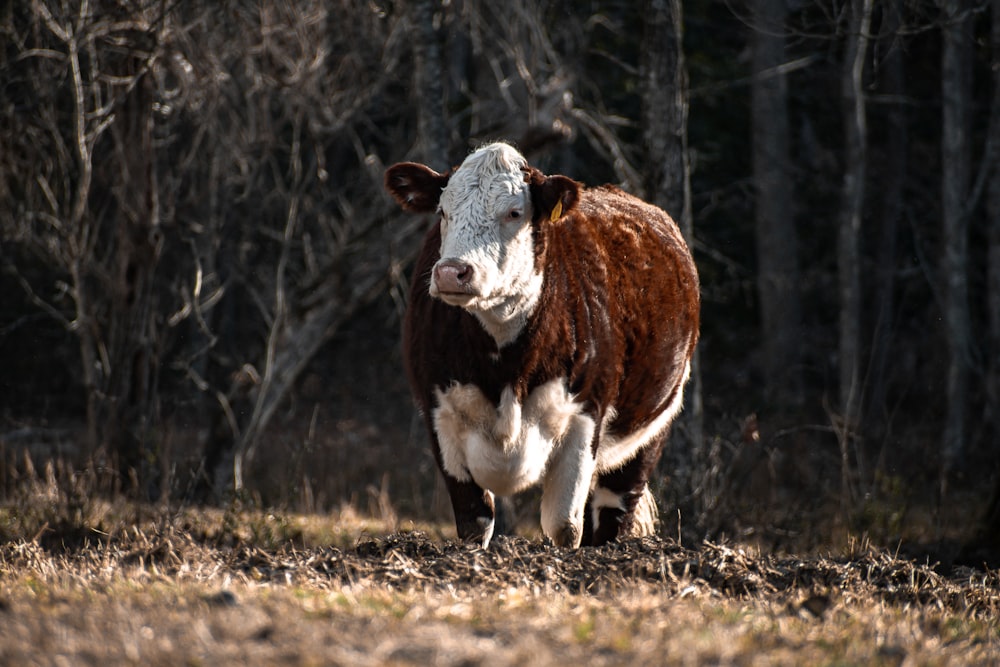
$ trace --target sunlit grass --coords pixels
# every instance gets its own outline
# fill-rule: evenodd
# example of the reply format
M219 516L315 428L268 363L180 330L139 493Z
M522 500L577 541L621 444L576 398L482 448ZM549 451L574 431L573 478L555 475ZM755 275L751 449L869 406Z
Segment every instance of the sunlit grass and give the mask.
M411 520L383 510L376 517L348 505L323 514L296 513L235 501L222 508L149 506L77 496L38 486L0 508L0 620L3 624L0 663L50 662L164 664L533 664L988 665L1000 655L1000 597L996 573L970 570L945 578L928 567L905 563L853 535L838 554L774 559L756 545L707 543L696 549L669 545L607 551L601 565L586 565L598 551L562 551L546 546L539 537L511 542L489 553L456 547L452 526ZM560 577L592 566L609 568L592 574L598 583ZM825 584L816 589L806 579L823 575Z
M886 605L876 600L837 601L820 617L805 613L778 595L733 600L709 591L678 596L650 584L623 585L592 596L519 588L499 592L472 588L413 587L398 589L372 578L346 583L319 579L283 585L275 580L260 582L238 572L202 572L199 576L170 578L139 576L135 565L87 577L83 567L42 559L24 575L5 568L0 586L5 613L18 619L5 632L17 644L30 645L43 633L57 632L64 638L61 648L76 656L97 650L89 637L125 620L150 638L137 640L138 655L191 659L198 655L255 658L235 647L249 637L298 638L297 656L322 661L330 646L388 657L399 651L420 648L422 655L456 655L509 665L529 654L537 664L560 664L564 658L583 660L602 655L600 662L653 661L659 664L902 664L987 664L1000 647L999 620L946 611ZM121 632L101 645L104 656L131 657ZM234 601L231 605L218 602L219 590L229 591ZM275 656L270 650L259 652L261 663ZM171 636L166 644L153 640Z

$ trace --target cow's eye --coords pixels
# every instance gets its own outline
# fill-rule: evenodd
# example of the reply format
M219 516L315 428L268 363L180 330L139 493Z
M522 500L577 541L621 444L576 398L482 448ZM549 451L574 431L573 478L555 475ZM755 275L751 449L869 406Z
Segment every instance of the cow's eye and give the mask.
M514 221L519 220L522 216L522 211L516 208L510 210L507 215L507 220Z

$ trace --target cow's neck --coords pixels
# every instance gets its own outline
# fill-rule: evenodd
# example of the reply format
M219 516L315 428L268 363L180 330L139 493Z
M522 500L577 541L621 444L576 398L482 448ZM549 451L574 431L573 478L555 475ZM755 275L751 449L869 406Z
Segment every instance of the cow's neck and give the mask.
M539 301L543 282L542 274L536 273L531 278L525 288L506 298L497 304L488 308L474 310L473 313L490 336L495 340L498 350L507 346L514 342L525 328L529 320L534 313Z

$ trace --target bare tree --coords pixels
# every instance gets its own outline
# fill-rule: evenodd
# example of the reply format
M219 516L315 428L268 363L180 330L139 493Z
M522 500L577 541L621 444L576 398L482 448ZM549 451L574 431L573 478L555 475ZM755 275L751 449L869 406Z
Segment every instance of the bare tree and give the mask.
M250 248L269 248L272 254L236 262L245 272L239 280L258 310L257 321L264 338L263 347L240 350L235 364L228 364L229 387L213 382L218 409L205 453L207 479L216 493L230 486L244 488L247 467L252 464L274 414L318 350L356 310L385 289L415 242L415 226L393 229L382 225L387 209L380 194L382 164L363 144L371 106L394 78L403 45L393 37L398 24L384 21L372 8L347 5L333 17L323 2L239 12L240 28L233 37L246 42L230 49L220 45L209 52L240 60L243 76L231 90L211 91L225 111L211 130L213 141L231 151L231 162L243 168L229 173L219 187L230 195L265 185L273 194L272 201L256 211L263 234L240 230L236 237ZM230 62L211 62L204 80L208 85L222 72L233 70ZM215 322L216 337L246 324L227 319ZM330 164L324 144L335 141L341 148ZM353 206L360 195L374 204L364 209ZM260 149L267 159L256 164L252 156ZM244 263L264 259L263 268ZM361 41L369 48L344 48ZM367 71L377 72L365 81L358 80ZM405 248L403 257L393 257L396 248ZM227 234L220 228L209 240Z
M644 170L646 195L670 213L678 222L690 241L692 229L691 192L687 147L687 84L683 50L683 20L681 4L678 0L647 0L643 12L646 19L643 38L641 70L643 86L642 99L642 126L648 167Z
M992 70L991 84L992 88L987 147L976 185L985 182L987 190L987 247L988 267L987 272L988 340L989 360L986 365L986 404L984 408L984 419L994 439L1000 431L1000 0L992 0L990 41ZM977 566L984 558L995 563L1000 546L1000 476L994 471L993 489L975 531L970 537L965 547L965 557ZM1000 461L1000 450L994 445L994 461Z
M156 283L163 240L154 127L155 84L152 73L163 53L163 29L159 5L124 13L85 1L72 5L36 0L18 14L9 14L6 32L19 48L20 79L12 88L16 104L38 105L33 113L15 113L6 119L13 124L0 158L0 189L18 193L18 207L3 209L4 236L53 266L63 276L68 289L53 291L51 284L38 285L19 274L22 287L34 303L65 326L78 340L80 373L86 404L86 450L92 457L104 451L114 459L123 475L139 472L155 456L151 422L158 408L158 293ZM69 103L46 104L52 95ZM7 269L19 273L11 263Z
M642 78L642 126L645 149L645 192L652 202L663 208L676 219L688 243L693 247L694 241L689 158L687 141L688 89L683 47L683 14L680 0L647 0L642 13L646 19L643 37L641 70ZM703 474L704 436L700 360L696 353L692 361L692 378L687 390L688 407L682 414L673 442L675 466L673 478L682 493L689 494L698 483L694 480Z
M756 232L757 282L763 352L763 369L768 393L781 402L794 403L800 400L801 374L798 242L795 222L796 202L790 147L787 79L784 70L787 8L784 0L755 0L753 4L752 75L753 178L756 196L755 210Z
M416 90L420 91L417 110L419 151L426 163L439 170L445 170L449 166L448 135L445 123L444 96L444 71L441 53L441 41L435 28L435 9L438 4L432 0L417 0L410 5L415 37L412 42L414 66L413 83Z
M217 427L205 450L210 469L229 458L237 486L280 402L315 352L357 307L374 297L394 273L393 248L412 246L413 228L389 229L381 224L389 207L381 194L381 164L368 148L372 117L404 51L394 22L372 7L345 2L333 19L325 2L299 3L293 8L238 6L227 8L156 3L134 8L96 1L73 4L35 1L26 10L6 14L4 30L15 42L18 104L36 104L38 113L9 115L19 132L5 134L0 176L3 191L19 193L20 207L3 212L3 238L59 267L68 290L21 275L20 283L32 300L78 337L91 452L107 446L125 473L156 463L161 409L159 388L166 375L184 378L219 405ZM351 202L373 202L362 211ZM5 252L8 269L19 272ZM68 295L71 308L58 301Z
M867 420L879 437L885 437L888 419L887 391L889 360L894 344L896 302L894 296L897 253L897 239L904 208L904 188L907 172L908 115L903 98L905 91L905 62L902 39L903 9L901 0L893 0L885 5L879 44L881 57L877 59L878 94L888 101L885 176L877 222L879 232L875 253L873 321L870 380L866 405Z
M964 456L966 435L965 422L969 391L972 334L969 307L967 267L969 256L968 249L969 217L966 205L969 194L971 159L971 141L972 51L974 44L972 30L971 3L967 0L941 0L940 4L943 14L941 80L942 106L942 200L943 240L942 280L944 284L944 313L948 366L945 388L947 409L942 442L942 456L945 472L959 463Z
M448 42L452 55L447 65L449 86L445 93L450 114L451 144L467 148L491 140L502 139L514 142L525 156L530 158L558 147L572 137L576 116L590 111L578 107L572 92L576 72L554 43L559 34L575 30L575 22L552 21L553 12L559 10L550 3L518 0L501 4L460 0L452 4L455 9L446 16Z
M988 153L983 160L987 161L988 185L987 206L988 228L988 274L987 279L988 327L989 335L988 339L989 361L987 368L987 422L991 424L995 435L1000 434L1000 0L992 0L991 7L992 98L990 110Z
M840 302L839 360L840 370L839 393L842 422L839 429L842 475L842 502L849 503L853 494L850 481L848 453L851 441L857 442L856 433L861 395L861 265L860 234L865 201L865 187L867 168L867 123L863 84L864 65L867 56L873 0L851 0L847 47L841 77L841 99L844 123L845 163L838 241L838 267ZM861 467L860 447L855 447L856 459Z

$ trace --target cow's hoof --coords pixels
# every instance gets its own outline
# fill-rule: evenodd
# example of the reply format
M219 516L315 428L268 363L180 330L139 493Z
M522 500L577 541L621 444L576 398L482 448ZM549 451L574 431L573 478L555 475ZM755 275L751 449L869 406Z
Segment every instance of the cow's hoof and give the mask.
M550 538L556 546L574 548L579 548L582 536L582 529L571 523L561 525L558 529L554 531Z
M467 520L457 522L457 530L459 539L464 542L470 544L474 544L484 549L488 547L494 532L495 523L493 519L488 517L475 517Z

